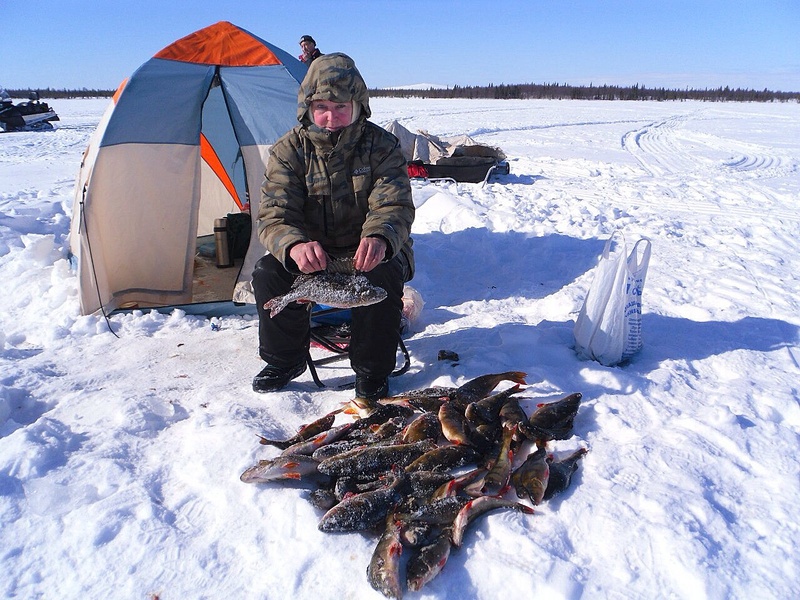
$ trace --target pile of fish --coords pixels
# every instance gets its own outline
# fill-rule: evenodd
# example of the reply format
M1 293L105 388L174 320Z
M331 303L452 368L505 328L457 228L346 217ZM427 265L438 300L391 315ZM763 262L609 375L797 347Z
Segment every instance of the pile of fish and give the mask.
M576 392L556 401L540 405L528 415L520 405L518 394L523 391L526 373L513 371L480 376L458 387L431 387L371 402L359 398L305 426L293 437L284 441L261 438L261 443L283 450L276 458L261 461L241 474L241 481L248 483L290 481L312 487L308 499L323 513L317 526L324 532L373 532L379 538L366 574L372 587L390 598L401 599L404 587L416 592L443 569L452 549L461 547L469 524L490 510L509 509L532 515L534 506L566 489L586 449L582 448L557 461L548 450L548 442L570 438L582 395ZM339 414L352 414L355 418L335 426ZM407 550L410 555L401 574L400 555ZM497 393L495 389L503 381L515 384ZM517 499L509 498L513 489Z

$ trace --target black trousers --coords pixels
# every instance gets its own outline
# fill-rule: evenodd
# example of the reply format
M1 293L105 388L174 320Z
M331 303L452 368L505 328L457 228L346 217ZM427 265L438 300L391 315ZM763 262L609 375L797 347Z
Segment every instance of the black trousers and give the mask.
M374 378L387 377L395 369L402 307L403 284L409 277L409 269L405 256L401 253L390 261L380 264L371 271L364 274L371 283L387 290L388 297L375 305L352 308L351 336L349 354L352 367L356 374ZM304 361L308 353L310 340L310 316L306 305L292 302L272 319L262 305L270 299L288 292L297 275L288 272L274 256L267 254L256 263L252 279L259 317L259 354L264 361L279 367L290 367Z

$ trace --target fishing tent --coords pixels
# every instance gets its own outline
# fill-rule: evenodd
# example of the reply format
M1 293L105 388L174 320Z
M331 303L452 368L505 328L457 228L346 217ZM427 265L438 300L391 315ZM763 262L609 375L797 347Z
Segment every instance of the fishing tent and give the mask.
M285 51L228 22L220 22L175 41L142 65L118 90L93 135L85 152L76 184L70 240L73 262L77 267L82 314L133 307L148 308L195 304L202 296L197 292L206 280L195 273L202 247L212 246L216 218L249 215L251 201L256 208L270 145L296 123L297 93L307 67ZM255 232L255 219L247 219L250 240L244 256L229 270L230 288L220 300L239 303L253 302L250 278L255 262L266 253ZM222 273L208 272L210 280Z

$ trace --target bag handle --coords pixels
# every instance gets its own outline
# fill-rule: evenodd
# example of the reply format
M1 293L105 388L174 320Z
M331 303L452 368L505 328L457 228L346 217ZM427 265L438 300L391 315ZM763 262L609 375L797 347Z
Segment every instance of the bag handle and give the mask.
M651 249L651 241L647 238L640 238L634 245L628 259L628 265L631 270L638 271L649 264ZM644 249L641 253L641 258L639 252L640 243L645 245Z
M611 248L617 234L622 239L616 241L623 248L625 248L626 241L623 232L619 229L615 229L611 234L611 235L606 242L602 254L602 258L608 260L611 253Z

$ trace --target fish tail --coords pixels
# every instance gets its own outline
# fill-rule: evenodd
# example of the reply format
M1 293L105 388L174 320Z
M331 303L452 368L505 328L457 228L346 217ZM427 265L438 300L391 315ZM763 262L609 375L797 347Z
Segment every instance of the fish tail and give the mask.
M268 310L271 318L272 318L279 313L286 307L287 303L281 297L277 297L269 300L263 306L264 310Z
M518 384L528 385L525 379L528 373L517 371L515 372L510 372L509 376L509 380Z

